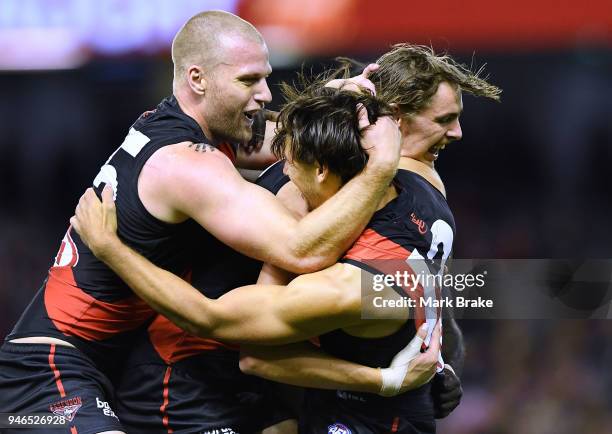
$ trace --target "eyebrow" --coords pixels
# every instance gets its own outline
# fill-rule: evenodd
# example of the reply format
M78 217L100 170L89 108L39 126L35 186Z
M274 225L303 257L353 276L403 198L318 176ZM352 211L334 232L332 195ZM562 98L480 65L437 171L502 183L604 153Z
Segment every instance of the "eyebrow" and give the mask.
M238 79L243 80L258 80L262 78L268 78L270 74L270 73L263 74L257 73L247 73L242 75L238 76Z
M448 120L459 117L463 111L463 109L462 109L457 112L453 112L447 113L442 114L436 117L435 118L436 121L441 121L448 118L450 119Z

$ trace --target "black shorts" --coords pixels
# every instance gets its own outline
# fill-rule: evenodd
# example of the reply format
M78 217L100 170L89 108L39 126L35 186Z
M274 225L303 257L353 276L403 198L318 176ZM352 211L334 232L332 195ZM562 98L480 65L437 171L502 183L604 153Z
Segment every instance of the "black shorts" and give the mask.
M201 353L168 365L162 362L135 363L128 362L117 388L117 412L129 434L148 433L167 434L170 430L174 433L199 433L248 434L257 432L266 427L293 417L280 401L271 397L267 383L259 378L242 374L239 369L237 351L215 350ZM140 353L130 359L142 358Z
M372 434L387 433L410 434L435 434L436 430L435 420L429 402L423 402L428 399L429 388L417 391L411 396L406 395L401 406L393 405L391 401L397 398L383 398L376 395L337 391L307 390L304 401L303 411L300 415L299 424L299 434Z
M113 389L107 377L99 371L91 360L76 349L64 346L44 344L18 344L7 342L0 349L0 413L16 413L21 414L44 413L51 415L64 415L68 420L70 425L60 430L42 429L46 432L61 432L73 434L92 434L112 430L125 431L114 412ZM39 428L31 430L25 429L2 431L23 434L30 432L35 434L44 432Z

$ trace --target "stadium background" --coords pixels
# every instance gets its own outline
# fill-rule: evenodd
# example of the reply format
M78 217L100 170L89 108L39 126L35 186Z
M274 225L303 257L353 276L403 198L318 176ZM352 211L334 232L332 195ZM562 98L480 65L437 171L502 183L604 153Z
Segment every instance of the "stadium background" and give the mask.
M8 332L44 278L80 194L91 182L101 164L120 143L133 119L171 92L170 40L182 22L198 11L217 8L236 12L260 28L271 50L274 70L270 80L275 106L281 101L276 83L291 78L303 62L314 68L340 54L365 61L373 60L395 42L408 41L428 44L476 67L485 63L492 82L503 88L502 105L465 96L462 120L464 139L443 151L437 166L447 186L449 201L459 228L453 252L458 258L610 258L612 189L609 172L612 162L612 6L608 0L560 1L542 0L503 2L439 0L430 6L423 2L350 0L138 1L3 0L0 9L0 339ZM440 425L440 432L451 433L604 433L612 426L612 322L604 320L507 321L462 321L467 347L463 404Z

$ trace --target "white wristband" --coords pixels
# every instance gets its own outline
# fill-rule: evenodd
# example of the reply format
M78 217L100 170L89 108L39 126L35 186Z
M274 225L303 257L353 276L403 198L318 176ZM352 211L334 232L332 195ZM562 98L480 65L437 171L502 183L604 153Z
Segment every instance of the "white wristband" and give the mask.
M405 377L408 371L409 365L405 364L406 365L396 366L385 368L380 368L382 379L381 389L380 390L379 395L386 397L396 396L400 391Z

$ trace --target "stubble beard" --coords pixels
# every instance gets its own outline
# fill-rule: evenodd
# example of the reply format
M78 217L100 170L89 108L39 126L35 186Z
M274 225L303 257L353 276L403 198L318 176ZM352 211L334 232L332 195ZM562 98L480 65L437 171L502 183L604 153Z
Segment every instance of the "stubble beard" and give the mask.
M215 141L221 142L242 143L248 143L252 136L252 129L241 125L242 117L242 112L236 117L235 113L228 113L226 112L214 117L209 124L210 129Z

